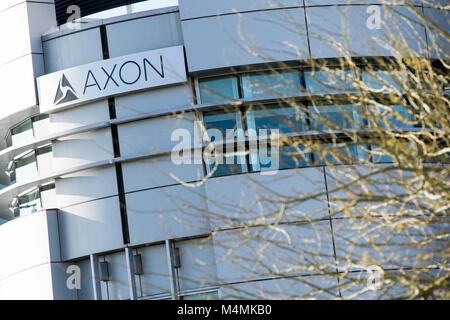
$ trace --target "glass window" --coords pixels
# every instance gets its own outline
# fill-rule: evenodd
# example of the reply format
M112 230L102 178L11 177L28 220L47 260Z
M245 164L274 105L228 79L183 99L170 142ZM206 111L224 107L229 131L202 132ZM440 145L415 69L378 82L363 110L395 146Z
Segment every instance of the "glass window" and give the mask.
M210 152L212 156L207 156L205 160L209 168L209 172L214 169L213 176L220 176L244 172L247 172L247 165L245 151L245 147L240 145L245 140L241 117L239 112L231 112L227 113L221 112L209 112L202 115L209 139L213 142L231 140L231 144L228 144L228 149L233 149L228 153L227 147L222 145L216 145L216 153ZM233 145L235 141L240 141L237 147ZM227 138L227 134L233 134ZM217 168L214 167L217 160Z
M222 134L225 140L226 130L233 130L242 129L242 123L241 116L239 112L233 112L215 111L213 112L207 112L203 113L203 119L206 130L215 129L219 130ZM212 141L215 140L211 137Z
M319 131L330 130L336 130L357 128L361 128L363 125L363 121L360 115L360 108L356 107L352 105L326 105L324 106L310 106L309 111L311 130Z
M372 145L371 155L372 159L373 162L378 163L390 163L395 162L393 158L389 156L379 148L375 147L377 146Z
M39 211L41 208L40 196L40 192L39 189L36 190L20 197L19 198L19 204L20 216L24 216Z
M309 71L305 72L305 80L306 90L312 92L324 92L347 91L355 90L355 80L359 80L359 76L356 71L346 70L330 70L326 71Z
M215 292L209 292L192 294L181 296L182 300L219 300L219 296L217 291L213 291Z
M362 71L362 79L365 85L369 90L374 91L383 91L385 92L396 89L397 90L401 90L399 83L405 79L406 79L406 75L402 77L401 73L398 71Z
M302 87L301 83L300 72L280 72L274 71L272 72L256 73L243 76L242 80L243 98L251 98L267 96L288 95L298 95Z
M219 78L203 79L199 80L199 91L200 95L201 103L214 103L232 100L239 99L239 93L238 86L237 77L223 77Z
M32 122L36 122L49 118L49 114L41 114L37 116L35 116L32 118Z
M55 189L55 183L51 183L40 187L40 192L44 192L50 190Z
M307 153L304 153L305 147L301 145L297 146L292 145L288 146L281 146L278 151L278 153L272 153L272 148L267 148L267 151L264 153L258 153L258 162L253 164L252 165L252 170L257 171L285 169L293 168L310 166L312 161L311 160L311 154ZM276 159L273 157L277 157Z
M397 105L381 107L383 106L371 106L373 120L377 119L378 126L382 128L388 128L394 130L402 130L411 129L415 127L413 122L414 118L410 107L406 108L402 106ZM370 122L371 126L373 127L377 126L371 120Z
M52 152L52 145L48 145L37 149L36 152L37 157L39 155L40 155Z
M34 151L27 155L17 160L15 160L15 168L17 169L25 166L34 162L36 162L36 156Z
M348 164L366 161L369 159L368 146L364 145L359 145L348 143L330 143L321 145L320 149L314 153L314 159L315 164L319 165L340 164Z
M305 115L301 107L296 108L289 106L282 107L278 106L269 106L265 107L260 107L247 111L247 117L248 129L254 129L258 136L261 129L266 129L270 135L270 129L278 129L281 134L285 134L302 132L307 130L307 124Z
M28 120L17 126L11 130L11 135L15 135L32 129L32 123L31 119L28 119Z

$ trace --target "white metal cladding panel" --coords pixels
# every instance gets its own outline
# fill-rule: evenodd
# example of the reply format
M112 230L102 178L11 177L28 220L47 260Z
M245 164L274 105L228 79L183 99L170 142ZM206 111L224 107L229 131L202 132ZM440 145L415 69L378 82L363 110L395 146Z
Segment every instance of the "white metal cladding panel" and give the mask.
M442 222L442 219L428 220L421 218L417 218L417 226L398 231L397 224L392 226L386 224L386 217L378 218L374 217L371 224L363 224L354 219L333 219L333 227L336 250L337 262L339 271L349 271L347 261L377 261L377 265L384 269L417 268L433 267L441 265L445 265L448 261L442 253L442 249L448 245L447 240L443 238L432 241L428 241L431 235L435 236L448 234L449 228L448 224ZM422 261L417 257L424 257L428 255L428 259ZM406 223L411 223L411 218L404 218ZM361 270L361 267L350 268L351 269Z
M389 164L380 164L375 167L362 165L354 166L342 166L330 167L326 167L328 192L329 194L330 211L333 218L340 218L344 217L343 207L351 203L351 207L350 214L357 216L361 216L366 214L370 208L371 213L394 213L399 211L404 204L401 202L394 204L377 205L377 209L368 207L367 203L362 202L350 203L354 200L358 200L361 195L369 193L376 194L385 197L391 197L395 194L400 195L404 195L407 193L404 187L401 183L397 184L393 181L408 181L414 179L414 173L408 172L401 170L390 170L376 174L374 172L390 166ZM368 175L368 179L358 179L358 177ZM405 210L412 209L404 206ZM352 184L348 187L344 187L348 184ZM411 208L416 210L417 208Z
M46 73L52 73L61 70L89 63L103 59L102 47L99 28L92 28L94 29L85 30L56 38L43 42L45 65Z
M303 8L286 9L245 13L241 15L235 14L191 20L182 21L182 26L185 43L189 72L234 66L280 61L304 59L308 58L308 44L306 36L305 18Z
M40 176L45 176L50 175L53 171L52 165L53 159L52 153L50 152L49 152L44 154L36 156L37 164L38 171Z
M127 95L116 97L115 101L117 118L147 114L166 113L170 112L174 109L185 106L189 106L193 105L193 92L192 87L189 83L188 85L182 85L160 88L139 93L134 93Z
M47 31L56 27L56 17L53 3L43 3L43 1L35 2L27 1L27 16L29 28L29 38L31 42L31 48L33 53L43 53L42 40L41 35Z
M118 196L109 198L88 202L62 209L59 212L59 222L62 260L68 260L73 259L95 253L113 250L123 247L123 242L119 203Z
M34 122L33 123L33 129L34 137L37 139L43 138L50 135L51 133L50 119L48 118Z
M56 198L58 207L62 207L71 206L75 204L101 198L112 196L118 194L115 170L114 166L108 166L110 167L98 168L84 171L68 175L63 176L55 181L56 191Z
M431 26L427 31L428 40L429 44L429 52L430 58L448 58L448 54L450 51L450 43L443 36L439 34L437 29ZM444 30L449 31L450 11L448 10L438 10L426 8L425 7L424 11L427 18ZM439 47L439 50L435 49ZM446 5L448 6L448 2Z
M55 189L51 189L46 191L40 192L41 198L42 207L45 209L52 209L57 208L56 196L56 192Z
M142 296L146 296L165 293L170 295L170 282L166 248L165 244L160 244L160 245L138 248L137 251L141 255L142 259L143 274L136 277L140 277L140 283L142 292Z
M221 287L220 292L220 298L226 300L247 299L251 300L258 299L297 299L301 298L324 299L335 299L339 298L337 278L329 276L304 276L299 277L258 281L239 284L226 285ZM316 292L323 289L321 293Z
M101 257L99 257L99 261L106 261L108 264L108 269L110 281L106 282L106 286L104 285L101 287L105 289L107 285L107 290L102 291L102 297L107 298L105 297L109 297L109 300L122 300L129 299L130 295L129 294L130 292L127 272L126 259L124 251L112 254Z
M205 215L204 190L202 186L194 188L182 186L174 186L127 194L126 198L128 213L127 211L131 244L145 243L195 235L202 234L210 232L209 221Z
M104 121L109 121L109 115L108 104L107 100L104 100L93 103L88 104L75 108L64 110L63 111L50 114L50 129L52 133L65 132L63 131L74 129L79 127Z
M47 217L46 211L42 211L10 222L0 226L0 261L0 279L8 278L15 273L39 265L52 261L51 256L50 248L57 240L57 234L52 226L52 234L49 235ZM53 261L59 260L59 253L54 251ZM50 225L55 221L50 220ZM56 235L56 241L54 238Z
M93 300L94 298L93 286L92 279L92 275L90 263L90 258L83 260L76 263L76 265L80 267L81 277L81 287L77 292L77 296L79 300Z
M53 300L77 300L77 292L74 288L73 290L69 289L67 285L67 281L71 274L66 272L69 266L74 263L51 263L51 283L53 290Z
M27 165L16 169L16 181L21 183L22 182L30 181L37 178L38 176L38 172L36 164L36 162L33 162Z
M108 39L108 45L110 57L116 57L139 52L162 48L175 46L183 44L178 12L170 13L153 16L111 24L106 26Z
M13 135L11 139L14 146L25 144L29 143L34 140L33 130L31 129L30 129L23 132Z
M14 6L22 2L25 2L22 0L2 0L0 3L0 11L2 11L6 9ZM40 0L40 2L44 3L48 3L53 4L54 2L54 0Z
M37 105L37 99L35 81L35 77L40 76L43 72L44 68L42 54L32 54L30 55L26 55L8 63L0 66L0 86L1 90L0 101L0 105L8 107L6 108L0 108L0 119L4 118L17 112L31 107Z
M51 269L51 263L46 263L44 264L38 265L25 270L22 270L0 281L0 300L53 300L53 293ZM19 255L16 253L15 257Z
M160 157L147 159L133 162L127 162L122 165L125 190L126 192L135 191L143 189L163 186L177 184L181 182L188 182L201 180L203 177L203 168L202 164L182 164L178 165L174 164L169 155Z
M286 222L303 221L328 217L328 207L323 168L303 168L302 169L284 170L270 176L265 176L258 173L209 179L206 183L206 188L208 211L212 225L218 228L232 227L242 223L253 225L271 223L278 221ZM316 194L324 194L319 197L305 201L300 200ZM290 203L283 203L280 199L285 199Z
M112 143L111 132L109 128L76 134L68 137L61 138L53 143L53 163L55 172L66 169L98 161L111 159L114 155Z
M273 9L299 6L303 6L303 0L230 0L226 1L220 0L179 0L179 4L181 19L191 19L214 15L248 11Z
M397 6L387 7L380 7L380 15L381 19L380 29L371 29L367 26L367 22L372 13L367 12L368 6L341 6L331 7L310 7L305 9L308 21L308 27L312 58L324 58L346 56L389 56L402 54L408 56L427 55L425 29L412 21L419 23L419 19L404 7ZM399 49L392 43L393 38L403 45Z
M320 266L329 272L335 272L335 261L333 253L331 230L329 221L319 221L310 223L286 225L278 224L272 228L268 227L257 227L214 232L213 236L217 267L219 280L224 283L243 281L273 277L277 274L286 275L312 274L308 269L312 264Z
M397 4L418 5L422 5L422 1L420 0L305 0L305 5L308 6L331 5L341 5L345 4L349 5L362 4Z
M213 244L211 238L203 238L201 239L195 239L177 242L175 246L179 248L180 256L180 263L181 267L178 270L178 279L180 286L180 290L187 290L213 286L217 284L217 271L215 262L216 258L215 257Z
M180 114L180 115L165 117L161 117L139 121L123 124L118 126L121 155L126 156L131 155L146 154L150 152L164 152L171 151L173 147L179 143L179 141L171 141L171 137L174 130L180 129L188 131L193 139L194 135L194 125L195 117L193 113Z
M31 45L29 33L29 28L26 3L21 3L4 11L0 12L0 31L0 43L2 43L2 50L0 50L0 66L12 61L13 60L28 54L31 53Z

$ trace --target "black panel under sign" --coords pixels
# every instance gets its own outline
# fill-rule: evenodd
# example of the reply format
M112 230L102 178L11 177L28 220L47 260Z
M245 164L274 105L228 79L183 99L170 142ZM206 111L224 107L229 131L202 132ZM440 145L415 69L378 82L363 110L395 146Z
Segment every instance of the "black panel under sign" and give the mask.
M67 13L68 7L75 5L79 7L81 12L81 17L83 17L99 12L110 9L139 2L146 1L144 0L55 0L55 8L58 25L61 25L67 22L67 21L73 12Z

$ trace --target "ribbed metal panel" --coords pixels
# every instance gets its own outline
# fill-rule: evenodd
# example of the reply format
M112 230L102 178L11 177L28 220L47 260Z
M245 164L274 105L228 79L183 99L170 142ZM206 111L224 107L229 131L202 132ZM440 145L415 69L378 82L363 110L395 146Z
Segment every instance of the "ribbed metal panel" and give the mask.
M145 1L146 0L55 0L55 8L58 25L66 23L71 14L67 14L67 8L72 5L76 5L80 7L82 17L99 12L129 4Z

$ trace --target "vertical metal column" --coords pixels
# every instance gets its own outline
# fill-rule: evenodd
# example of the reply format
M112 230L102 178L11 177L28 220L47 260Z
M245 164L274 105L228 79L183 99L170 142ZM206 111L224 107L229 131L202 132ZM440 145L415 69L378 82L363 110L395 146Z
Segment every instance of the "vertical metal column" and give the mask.
M171 289L172 299L175 300L179 300L177 282L175 269L173 265L174 257L173 248L173 244L172 240L167 240L165 242L166 244L166 248L168 264Z
M100 285L99 274L99 270L98 259L97 255L91 253L90 258L91 271L94 297L95 300L102 300L101 283Z
M137 294L135 276L135 269L132 250L128 247L126 247L125 250L126 261L127 267L128 280L130 293L130 299L133 300L137 300Z

